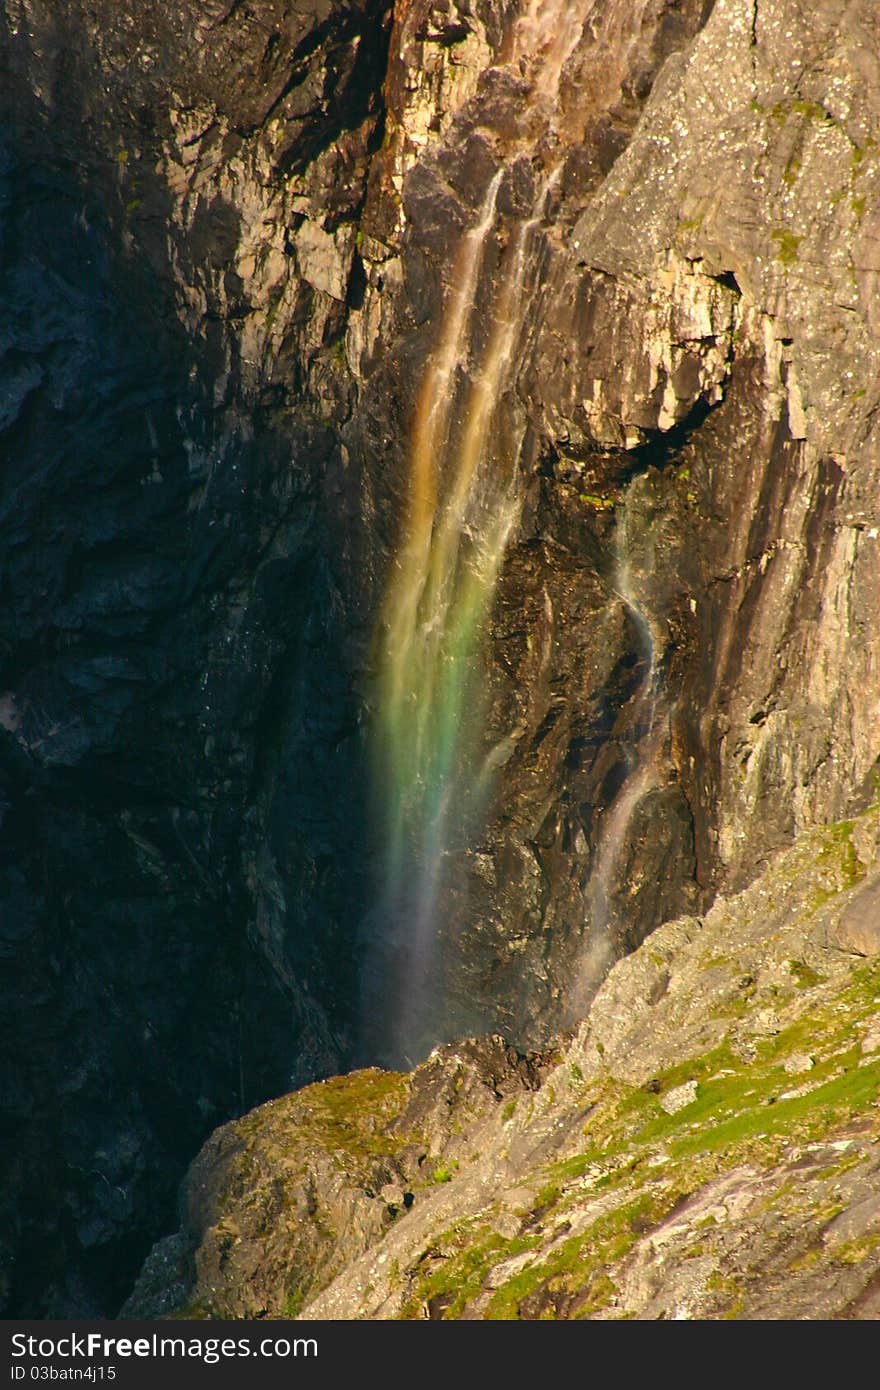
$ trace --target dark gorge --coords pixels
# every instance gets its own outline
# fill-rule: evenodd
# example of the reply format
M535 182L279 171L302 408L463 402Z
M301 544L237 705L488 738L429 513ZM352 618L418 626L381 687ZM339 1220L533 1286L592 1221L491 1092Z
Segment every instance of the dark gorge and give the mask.
M0 937L3 961L3 1180L0 1279L8 1316L115 1316L154 1242L178 1229L180 1181L209 1134L265 1101L359 1067L410 1068L457 1038L500 1105L535 1089L612 966L669 920L699 921L820 826L865 813L875 797L880 699L877 403L880 33L872 5L824 0L806 18L784 0L576 0L247 0L64 0L0 1ZM446 1083L442 1050L418 1076L408 1115L421 1125ZM412 1183L402 1159L360 1186L394 1193Z

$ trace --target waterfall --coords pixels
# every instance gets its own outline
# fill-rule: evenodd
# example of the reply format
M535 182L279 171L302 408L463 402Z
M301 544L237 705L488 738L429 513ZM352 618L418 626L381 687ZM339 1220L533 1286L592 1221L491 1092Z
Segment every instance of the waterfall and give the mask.
M443 1028L437 940L444 910L445 872L452 851L467 846L479 828L491 789L491 777L480 763L483 705L481 645L505 551L519 518L518 455L521 441L502 406L510 387L524 318L529 276L547 198L560 173L565 145L554 125L561 74L582 30L588 1L531 0L514 25L503 60L530 84L521 140L502 159L484 192L473 223L461 236L434 346L423 372L410 427L405 512L380 614L375 718L373 735L376 806L382 844L382 900L373 925L386 959L367 989L367 1029L385 1060L412 1062L436 1041ZM533 153L541 141L543 174L528 217L500 219L497 200L513 154ZM507 239L496 273L487 270L487 248L497 232Z
M656 784L664 731L664 720L654 631L632 573L628 515L625 505L618 510L615 530L613 588L636 633L636 659L644 671L628 706L628 732L621 742L624 761L624 777L616 796L602 816L591 862L586 894L589 912L586 939L582 945L564 1009L569 1024L580 1020L616 955L611 934L611 892L633 815L649 790Z

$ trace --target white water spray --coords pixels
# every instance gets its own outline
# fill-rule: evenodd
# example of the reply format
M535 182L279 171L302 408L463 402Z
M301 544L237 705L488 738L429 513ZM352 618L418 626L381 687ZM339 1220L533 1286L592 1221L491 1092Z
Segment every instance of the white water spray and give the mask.
M566 1015L571 1024L583 1017L599 985L616 958L611 931L611 893L634 813L652 788L657 784L666 723L661 697L660 680L656 662L657 645L653 628L633 577L627 510L622 507L618 516L615 543L614 591L628 614L637 635L637 657L645 672L630 702L629 723L633 733L622 745L625 765L625 777L613 801L602 816L587 891L589 911L588 933L567 999Z
M520 514L517 430L506 417L500 429L499 410L510 388L527 307L529 270L536 264L535 243L550 194L561 172L566 146L554 127L562 71L576 44L592 0L533 0L514 27L506 59L530 85L521 140L506 154L509 161L534 151L538 137L545 143L540 184L528 216L498 218L498 195L510 164L501 164L487 187L473 225L462 235L435 347L426 364L413 415L407 473L408 495L402 530L380 617L378 711L374 736L376 804L383 829L383 899L378 927L389 963L367 1006L387 1013L379 1044L386 1058L413 1060L435 1041L443 1023L437 945L443 914L444 878L452 850L465 844L480 822L492 786L478 755L484 712L480 647L506 548ZM488 284L489 242L497 231L507 240L500 262ZM488 313L489 334L481 331Z

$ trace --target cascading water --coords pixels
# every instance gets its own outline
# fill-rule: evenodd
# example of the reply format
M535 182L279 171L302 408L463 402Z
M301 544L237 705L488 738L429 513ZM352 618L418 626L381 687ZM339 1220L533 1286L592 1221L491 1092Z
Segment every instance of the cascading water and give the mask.
M566 1003L567 1022L573 1023L582 1017L616 955L611 933L613 884L635 810L657 780L664 725L655 636L632 573L628 514L625 506L619 509L615 531L613 587L630 620L636 637L635 657L643 673L627 710L628 733L619 741L624 760L623 779L616 796L603 815L592 859L587 894L589 917L585 946L581 951Z
M367 1035L383 1060L412 1062L437 1040L443 1030L437 951L446 866L454 849L464 847L479 826L491 787L490 763L479 761L482 720L480 647L505 550L519 517L518 461L522 434L503 403L510 389L541 221L565 153L559 97L560 77L581 33L589 1L531 0L514 25L502 60L528 85L520 141L507 148L485 190L475 220L461 237L435 345L425 368L411 424L405 514L381 612L374 738L376 803L383 841L382 900L375 929L381 937L384 962L367 986ZM518 219L498 216L498 198L514 155L533 154L542 168L531 213ZM487 271L487 249L496 233L506 242L499 266Z

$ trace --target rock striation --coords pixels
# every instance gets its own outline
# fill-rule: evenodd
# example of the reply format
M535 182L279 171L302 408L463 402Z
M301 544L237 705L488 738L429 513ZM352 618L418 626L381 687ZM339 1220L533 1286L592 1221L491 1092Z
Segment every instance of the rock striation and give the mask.
M93 1314L117 1309L150 1242L175 1225L174 1190L191 1156L215 1126L292 1087L369 1062L361 983L379 947L368 760L376 615L401 522L408 427L459 241L489 180L504 168L491 282L545 151L524 117L523 90L508 60L513 0L258 0L254 3L2 0L0 11L3 393L0 403L0 767L3 821L0 939L11 982L3 987L4 1123L15 1136L4 1181L3 1287L15 1312ZM680 919L613 972L591 1017L660 941L723 927L724 906L791 842L872 802L880 723L877 410L879 21L870 0L823 0L804 13L786 0L584 0L581 32L558 77L568 151L539 237L506 409L521 440L521 520L507 550L484 643L485 754L497 770L484 832L455 856L442 944L442 1036L503 1035L460 1062L491 1129L519 1077L514 1130L529 1145L533 1068L519 1060L578 1024L597 981L587 970L600 912L611 955L631 951L665 920ZM411 1282L370 1303L355 1272L339 1294L315 1292L356 1254L304 1225L302 1254L229 1297L245 1312L292 1307L439 1308L450 1291ZM400 1223L371 1191L431 1189L437 1216L452 1187L406 1159L370 1176L372 1130L338 1186L365 1253L418 1225L421 1197ZM310 1098L274 1102L305 1129L282 1184L293 1210L309 1212L299 1170L325 1147L347 1084L336 1080ZM470 1291L444 1308L486 1316L489 1266L447 1240L439 1258ZM634 1090L661 1075L660 1097L696 1082L667 1122L686 1125L710 1072L674 1077L660 1043ZM469 1155L437 1137L423 1115L410 1115L414 1147L451 1173L458 1202ZM852 898L839 949L869 950L876 936L867 898ZM413 1081L370 1080L382 1125L406 1109ZM188 1252L227 1200L213 1166L206 1201L187 1228ZM223 1262L206 1244L199 1307L233 1307L209 1270ZM652 1295L617 1281L612 1307L660 1316ZM688 1315L711 1316L740 1297L700 1285ZM603 1145L628 1123L597 1079ZM805 910L786 927L789 959L801 962L812 920ZM441 1091L459 1064L457 1047L426 1064ZM759 951L760 913L725 956ZM567 1317L573 1307L542 1287L531 1307ZM234 1165L224 1129L199 1163ZM566 1063L600 1079L586 1040ZM776 1054L759 1054L768 1096L776 1086ZM855 1205L864 1169L854 1162L844 1205ZM861 1308L863 1258L845 1267ZM724 1014L701 1054L723 1047ZM807 891L791 868L791 904Z

